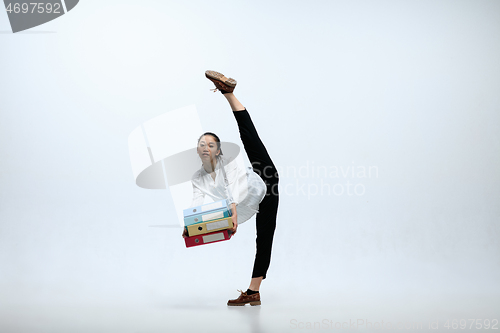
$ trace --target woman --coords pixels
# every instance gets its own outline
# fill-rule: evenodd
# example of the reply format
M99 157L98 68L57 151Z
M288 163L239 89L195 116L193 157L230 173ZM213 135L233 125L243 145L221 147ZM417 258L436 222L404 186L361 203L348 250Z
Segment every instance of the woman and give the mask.
M257 234L255 259L251 282L246 292L239 290L241 294L237 299L229 300L227 304L231 306L246 305L261 305L259 289L262 281L265 277L270 263L273 238L276 225L279 198L278 187L278 173L265 147L260 139L248 112L233 94L236 83L234 79L226 77L220 73L213 71L206 71L205 76L214 83L216 87L213 92L220 90L229 103L238 125L241 139L248 157L253 167L246 170L239 168L236 161L228 162L222 155L220 147L220 140L214 133L208 132L203 134L198 141L197 152L204 165L192 176L193 190L193 199L192 206L202 205L205 195L209 195L214 201L228 199L231 207L234 226L232 230L234 236L239 223L243 223L256 213L256 228ZM182 237L188 237L185 230Z

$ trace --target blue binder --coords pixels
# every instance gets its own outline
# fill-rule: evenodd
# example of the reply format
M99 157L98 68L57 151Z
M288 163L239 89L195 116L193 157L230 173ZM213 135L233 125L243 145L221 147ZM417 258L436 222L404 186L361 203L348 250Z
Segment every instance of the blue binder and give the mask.
M206 204L199 206L193 207L186 209L183 210L184 220L187 217L195 215L203 214L226 208L227 210L231 210L228 204L227 199L222 200Z
M189 216L184 218L184 222L185 226L191 225L193 224L205 222L228 217L232 216L232 210L225 207L223 208L207 212Z

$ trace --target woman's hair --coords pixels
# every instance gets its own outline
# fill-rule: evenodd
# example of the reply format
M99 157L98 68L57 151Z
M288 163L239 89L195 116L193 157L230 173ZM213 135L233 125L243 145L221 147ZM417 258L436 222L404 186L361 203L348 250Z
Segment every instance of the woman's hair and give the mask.
M223 155L221 148L221 145L219 137L215 134L211 132L206 132L200 136L198 140L198 144L203 136L208 135L212 136L216 142L217 144L217 149L220 150L220 154L218 155Z

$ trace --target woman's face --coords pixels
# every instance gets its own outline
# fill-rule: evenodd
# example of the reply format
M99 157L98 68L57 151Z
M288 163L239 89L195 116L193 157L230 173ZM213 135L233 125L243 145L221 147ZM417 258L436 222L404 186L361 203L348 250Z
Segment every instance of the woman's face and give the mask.
M215 159L216 156L219 155L220 151L217 147L217 143L214 138L210 135L204 135L200 140L197 147L197 152L203 162L208 161Z

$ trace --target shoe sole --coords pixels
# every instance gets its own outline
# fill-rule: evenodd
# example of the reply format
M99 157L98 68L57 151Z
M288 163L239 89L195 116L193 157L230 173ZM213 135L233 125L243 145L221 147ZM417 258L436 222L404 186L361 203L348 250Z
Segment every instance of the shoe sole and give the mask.
M224 75L220 73L215 71L207 70L205 73L206 77L212 80L215 80L220 82L232 88L235 88L237 83L237 81L236 80L232 78L228 78L224 76Z
M253 302L237 303L229 303L226 305L231 306L243 306L247 304L250 304L252 306L261 305L261 301L251 301Z

